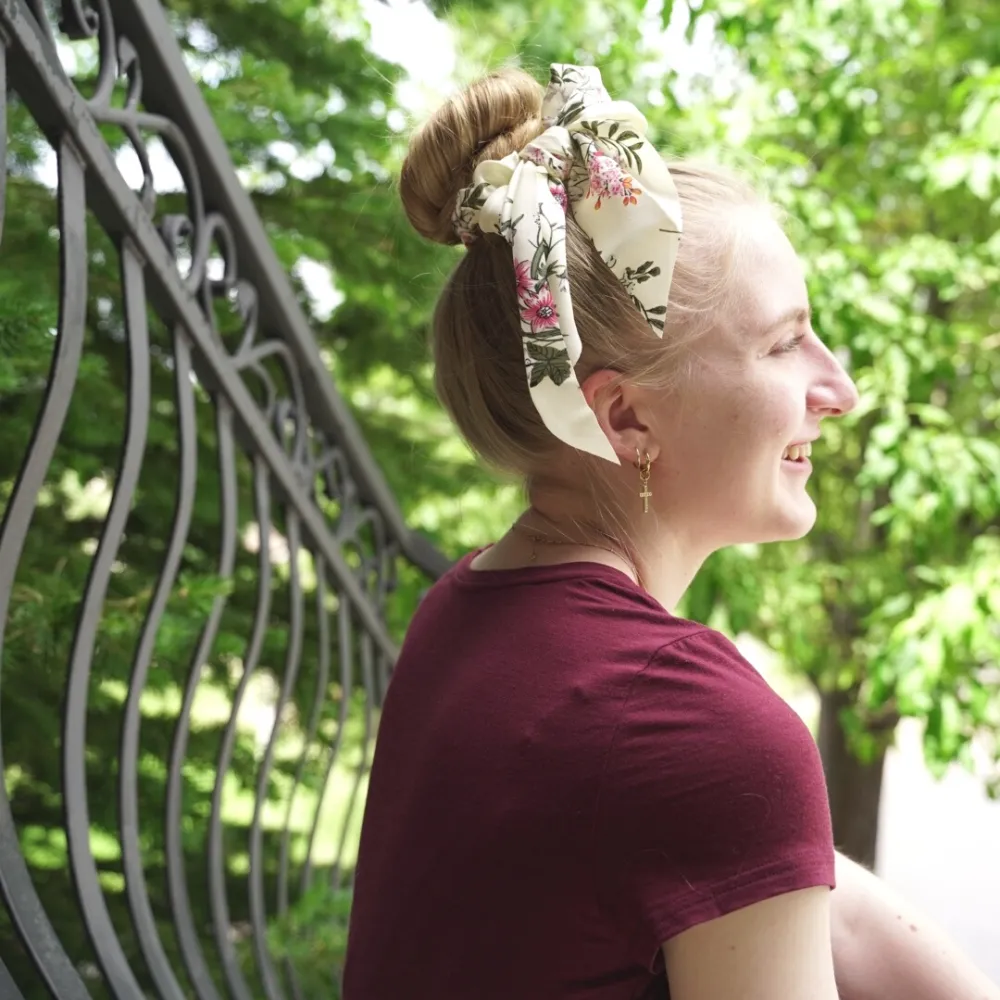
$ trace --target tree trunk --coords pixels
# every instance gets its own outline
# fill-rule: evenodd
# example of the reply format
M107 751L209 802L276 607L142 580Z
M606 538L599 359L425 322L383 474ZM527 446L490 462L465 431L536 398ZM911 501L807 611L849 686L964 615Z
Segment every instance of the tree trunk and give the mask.
M818 740L828 787L836 848L851 858L872 870L875 864L879 811L885 753L882 741L876 759L870 764L864 764L855 757L849 748L839 720L840 711L852 703L849 692L820 692L820 719Z

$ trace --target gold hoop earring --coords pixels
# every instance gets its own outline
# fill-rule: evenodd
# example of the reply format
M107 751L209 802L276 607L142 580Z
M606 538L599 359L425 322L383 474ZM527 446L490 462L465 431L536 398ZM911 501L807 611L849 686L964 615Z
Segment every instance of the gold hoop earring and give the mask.
M637 459L636 460L636 466L639 471L640 486L639 497L642 499L644 515L649 512L649 500L652 496L649 486L649 482L651 471L651 460L647 451L644 460L638 448L636 448Z

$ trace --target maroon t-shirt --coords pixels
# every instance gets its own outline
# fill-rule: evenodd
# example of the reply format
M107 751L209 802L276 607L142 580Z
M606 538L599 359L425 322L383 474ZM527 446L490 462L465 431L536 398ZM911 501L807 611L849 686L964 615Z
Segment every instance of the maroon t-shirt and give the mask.
M387 692L374 758L357 866L344 984L346 1000L624 1000L667 996L660 945L687 928L781 893L834 882L834 847L823 770L809 730L726 638L710 629L672 616L620 571L591 562L495 571L474 571L469 556L432 587L414 617Z

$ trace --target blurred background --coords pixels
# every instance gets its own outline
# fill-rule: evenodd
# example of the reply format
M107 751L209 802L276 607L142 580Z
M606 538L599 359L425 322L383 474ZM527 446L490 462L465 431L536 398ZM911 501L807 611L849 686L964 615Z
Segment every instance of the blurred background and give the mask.
M998 982L1000 975L1000 668L1000 21L993 0L620 0L402 2L397 0L167 0L168 24L310 326L322 360L409 524L450 559L499 535L520 510L521 488L485 473L453 431L433 396L427 334L436 293L461 250L425 245L407 228L394 187L409 131L450 92L486 70L517 63L545 81L550 62L597 63L611 95L637 103L664 153L723 162L749 173L787 213L787 229L807 264L817 331L847 363L862 393L857 413L826 428L812 455L819 524L802 543L729 549L710 560L688 594L682 613L726 631L813 728L825 761L838 846L875 869L939 920ZM212 390L193 381L198 481L189 533L160 618L141 699L137 842L165 952L180 971L163 809L169 774L182 775L178 850L188 862L192 928L207 941L215 918L201 875L213 808L220 817L229 911L225 936L257 996L258 946L295 967L298 996L334 997L361 805L370 735L365 695L334 679L322 572L280 515L264 534L246 454L232 464L239 509L232 572L219 572L221 439ZM0 746L17 841L34 885L75 969L94 998L109 995L70 882L60 747L67 674L84 592L119 477L132 370L118 247L88 215L85 345L68 412L7 594L0 673ZM180 489L176 348L167 324L152 322L148 441L131 511L100 612L86 684L86 834L109 918L148 996L156 996L127 912L118 791L120 732L136 650L162 566ZM5 204L0 260L0 510L9 502L45 396L60 323L59 161L9 74ZM191 181L151 124L140 149L111 121L100 128L129 187L154 189L158 215L181 210ZM99 40L56 33L57 60L83 94L100 88ZM28 1000L48 995L0 905L0 956ZM398 641L427 580L403 561L386 618ZM270 906L265 946L251 930L246 888L253 828L264 838L255 859ZM275 596L249 678L247 640L261 614L255 600L261 550L269 555ZM300 594L319 602L292 660L286 656ZM179 713L190 721L181 766L170 759ZM274 881L289 862L303 877L290 901ZM247 318L234 307L218 328L227 344ZM226 606L207 647L198 637L222 598ZM234 738L225 773L217 780L221 742ZM206 976L225 982L210 948ZM195 996L191 981L178 971L180 995ZM37 2L57 24L62 4Z

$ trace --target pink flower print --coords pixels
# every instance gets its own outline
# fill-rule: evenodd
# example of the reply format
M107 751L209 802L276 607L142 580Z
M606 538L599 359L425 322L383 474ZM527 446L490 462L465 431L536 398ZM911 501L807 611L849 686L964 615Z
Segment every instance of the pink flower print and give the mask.
M522 300L521 319L529 325L533 334L538 334L549 330L558 329L559 325L558 313L549 288L545 285L534 294Z
M595 147L590 157L588 166L590 178L588 197L596 195L595 209L600 209L603 198L621 197L625 206L638 204L636 196L642 194L642 190L636 186L632 177L624 172L617 160Z
M526 147L521 153L521 157L537 165L542 166L546 164L546 152L539 146L532 144Z
M519 299L524 299L532 296L535 292L536 284L530 273L530 261L520 261L514 260L517 294Z
M565 186L561 183L549 182L549 190L554 199L558 202L564 212L568 211L568 201Z

